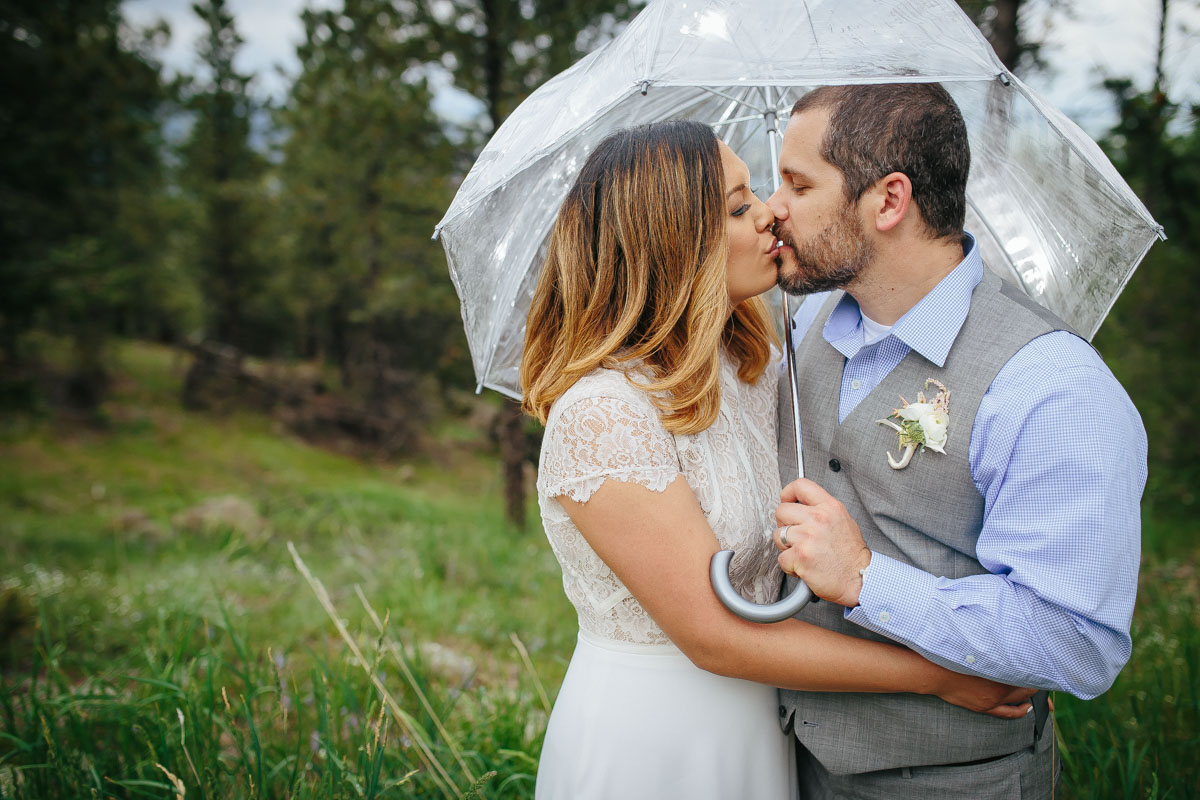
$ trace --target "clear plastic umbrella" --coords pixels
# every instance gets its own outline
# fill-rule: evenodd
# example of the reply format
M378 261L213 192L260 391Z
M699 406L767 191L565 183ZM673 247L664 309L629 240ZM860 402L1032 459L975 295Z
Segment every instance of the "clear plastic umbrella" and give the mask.
M1145 253L1163 232L1093 140L1003 67L979 31L952 0L811 0L787 5L745 0L655 0L616 38L539 88L512 113L482 151L437 228L459 298L478 385L516 398L527 311L558 208L587 156L610 131L632 125L673 118L704 120L748 163L755 190L772 190L779 133L795 100L817 85L938 81L952 94L966 120L972 155L966 227L975 235L986 263L1090 339ZM736 613L760 621L786 617L790 606L756 607L736 596L715 557L712 575L719 595Z

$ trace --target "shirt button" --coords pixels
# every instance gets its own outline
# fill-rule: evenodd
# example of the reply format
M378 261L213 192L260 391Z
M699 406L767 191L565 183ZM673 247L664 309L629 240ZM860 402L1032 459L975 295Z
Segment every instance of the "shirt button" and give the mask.
M829 468L834 472L839 472L841 469L841 465L838 459L834 458L828 462Z
M885 611L880 613L878 618L881 623L886 623L890 621L890 613Z
M977 661L976 660L975 656L971 655L969 655L965 658L965 662L968 664L973 664Z
M851 381L850 385L852 389L857 390L861 388L862 384L861 380L855 379Z

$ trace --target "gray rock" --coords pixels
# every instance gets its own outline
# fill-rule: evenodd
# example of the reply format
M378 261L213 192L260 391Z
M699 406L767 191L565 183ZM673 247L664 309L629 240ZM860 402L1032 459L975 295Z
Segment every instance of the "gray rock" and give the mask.
M248 537L255 538L267 532L267 524L250 501L234 495L226 495L207 499L198 504L178 513L172 517L172 525L177 529L189 532L203 533L223 529L231 529Z
M113 517L112 524L115 531L128 539L148 544L157 544L165 541L169 538L168 533L162 525L152 519L143 510L136 508L128 508L122 510Z

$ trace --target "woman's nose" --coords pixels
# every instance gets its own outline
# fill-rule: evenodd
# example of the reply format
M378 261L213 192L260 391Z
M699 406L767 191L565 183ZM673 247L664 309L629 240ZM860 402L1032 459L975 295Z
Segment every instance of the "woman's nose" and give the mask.
M770 208L763 202L755 198L754 208L753 210L756 228L759 232L763 232L770 228L774 223L775 217Z

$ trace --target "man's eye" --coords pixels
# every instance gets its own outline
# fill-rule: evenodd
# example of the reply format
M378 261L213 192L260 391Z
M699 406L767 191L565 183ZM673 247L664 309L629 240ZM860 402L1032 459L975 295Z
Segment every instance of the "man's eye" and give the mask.
M736 210L732 212L732 215L736 217L743 215L751 206L748 204L744 204Z

